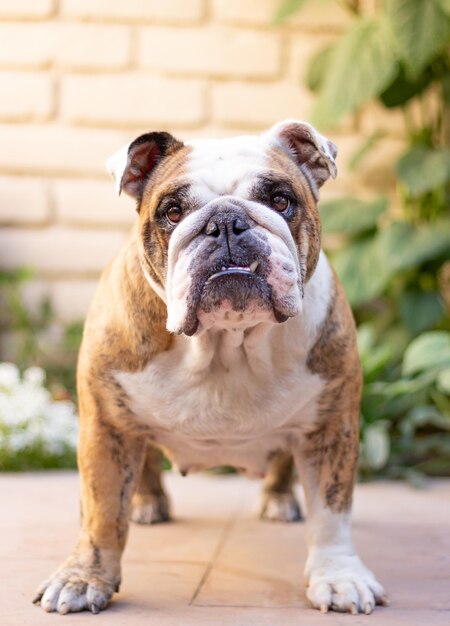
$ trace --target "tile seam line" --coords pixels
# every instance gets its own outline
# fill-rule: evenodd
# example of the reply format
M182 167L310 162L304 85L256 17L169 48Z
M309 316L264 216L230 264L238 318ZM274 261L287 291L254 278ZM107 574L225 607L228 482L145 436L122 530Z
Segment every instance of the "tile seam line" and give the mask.
M237 505L231 513L221 532L218 542L210 559L197 585L189 602L189 606L196 606L195 602L208 578L222 551L228 537L237 520L238 516L244 498L244 494L241 490L241 494L238 500Z

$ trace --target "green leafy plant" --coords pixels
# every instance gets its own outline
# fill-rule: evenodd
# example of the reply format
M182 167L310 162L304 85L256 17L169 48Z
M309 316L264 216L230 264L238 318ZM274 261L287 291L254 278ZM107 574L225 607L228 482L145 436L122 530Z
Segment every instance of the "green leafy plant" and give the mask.
M56 322L49 300L45 299L32 308L26 305L22 291L25 284L33 275L30 270L21 269L14 271L0 271L1 312L0 329L4 339L0 353L0 471L11 471L58 468L74 468L76 464L75 441L76 437L75 392L75 373L77 352L81 340L82 324L78 323L63 326ZM13 359L16 364L2 362Z
M49 299L43 299L36 310L32 311L25 305L22 293L23 285L33 277L33 272L25 267L15 270L8 271L0 270L0 298L1 306L0 329L2 333L13 333L16 353L15 358L20 367L25 367L38 358L38 335L50 325L52 317Z
M74 400L76 396L75 374L77 353L81 341L83 325L81 321L65 325L57 322L48 298L43 298L40 303L32 308L27 305L22 294L25 284L34 276L31 269L22 268L14 271L0 271L0 331L4 336L8 335L12 338L13 352L6 355L0 350L0 359L13 359L22 370L31 366L43 367L46 371L48 384L54 393L71 396Z
M407 476L415 480L423 473L450 475L450 372L449 368L450 246L449 193L450 172L449 127L450 75L449 39L450 35L450 3L446 0L385 0L373 16L364 15L357 2L340 2L353 17L351 25L334 42L318 52L311 62L305 82L317 96L311 120L321 128L335 127L348 115L357 112L365 103L377 101L384 109L402 112L407 149L396 164L397 210L392 211L390 198L378 197L368 201L349 197L321 203L324 240L333 264L343 283L351 303L358 326L359 344L364 374L361 472L366 476L379 472L394 476ZM385 133L379 129L364 140L349 165L355 170ZM284 19L297 10L300 3L285 1L275 19ZM411 115L415 107L421 115Z

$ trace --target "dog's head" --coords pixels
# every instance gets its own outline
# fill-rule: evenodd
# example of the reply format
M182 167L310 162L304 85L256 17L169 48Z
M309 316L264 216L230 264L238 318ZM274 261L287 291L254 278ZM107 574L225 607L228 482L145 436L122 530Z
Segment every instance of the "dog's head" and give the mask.
M140 261L149 282L166 303L168 312L167 327L169 331L192 335L202 328L244 328L262 321L283 322L301 311L304 288L316 266L320 250L320 223L317 208L318 190L328 177L336 175L336 147L307 123L290 120L278 124L262 135L220 139L203 139L182 143L166 132L143 134L108 160L108 169L114 175L118 192L124 191L138 201Z

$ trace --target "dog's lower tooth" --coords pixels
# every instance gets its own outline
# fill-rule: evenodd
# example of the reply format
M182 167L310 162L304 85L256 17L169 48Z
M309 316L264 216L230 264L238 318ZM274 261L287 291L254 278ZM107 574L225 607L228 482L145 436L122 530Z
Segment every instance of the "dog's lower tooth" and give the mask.
M254 261L249 267L249 269L253 272L255 272L258 266L258 262L256 261Z

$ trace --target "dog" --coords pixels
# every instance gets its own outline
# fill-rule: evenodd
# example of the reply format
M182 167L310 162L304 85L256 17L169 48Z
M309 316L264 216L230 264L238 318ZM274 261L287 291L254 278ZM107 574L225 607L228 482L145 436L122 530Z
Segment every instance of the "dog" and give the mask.
M149 132L138 137L107 161L118 191L136 198L139 220L125 245L103 274L86 321L78 366L78 387L80 434L78 458L81 478L81 532L75 550L57 571L39 587L34 601L45 610L64 614L86 609L98 614L119 589L121 557L126 541L129 518L142 524L169 520L169 503L161 485L159 449L183 475L218 465L231 465L250 475L265 476L262 518L296 521L302 516L293 491L293 467L297 468L304 490L307 509L306 534L308 554L305 570L308 600L315 609L371 614L376 604L388 604L384 589L358 557L351 540L351 504L358 455L361 378L354 321L347 299L321 248L321 228L317 205L320 187L336 173L336 146L304 121L285 120L261 135L182 142L166 132Z

